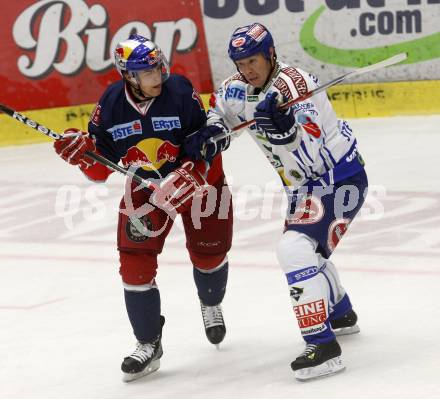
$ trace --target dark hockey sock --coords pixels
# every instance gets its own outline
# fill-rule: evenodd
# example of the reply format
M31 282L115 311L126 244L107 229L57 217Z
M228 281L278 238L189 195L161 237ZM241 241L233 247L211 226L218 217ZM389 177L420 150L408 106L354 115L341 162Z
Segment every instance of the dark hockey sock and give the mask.
M160 296L158 288L154 288L146 291L137 292L124 290L125 300L127 312L135 336L139 342L149 342L155 339L159 335L161 330L160 321Z
M215 272L211 273L202 272L194 267L193 270L194 280L198 291L198 295L200 299L205 305L212 306L217 305L221 303L224 297L226 288L228 273L228 262L222 268Z
M333 311L330 315L330 320L333 320L338 319L342 317L352 309L352 305L349 298L347 294L345 294L341 300L334 306L333 307Z

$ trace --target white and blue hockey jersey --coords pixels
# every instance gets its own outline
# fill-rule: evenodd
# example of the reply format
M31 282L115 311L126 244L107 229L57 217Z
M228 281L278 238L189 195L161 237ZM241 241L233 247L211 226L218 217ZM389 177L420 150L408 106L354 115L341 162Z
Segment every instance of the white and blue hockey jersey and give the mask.
M363 162L358 152L356 140L347 122L338 119L324 91L302 102L297 103L292 106L297 124L292 128L297 130L296 139L288 145L274 146L266 138L264 132L257 130L256 125L252 125L247 130L282 179L284 184L295 190L311 181L320 180L323 185L333 184L345 179L361 171L363 167ZM271 78L264 88L258 91L252 86L247 83L239 72L225 80L216 92L212 96L210 102L210 110L208 114L208 124L220 122L231 129L245 121L253 119L256 106L269 93L275 91L281 94L277 98L292 100L318 87L318 81L316 77L297 68L291 67L281 62L277 62Z

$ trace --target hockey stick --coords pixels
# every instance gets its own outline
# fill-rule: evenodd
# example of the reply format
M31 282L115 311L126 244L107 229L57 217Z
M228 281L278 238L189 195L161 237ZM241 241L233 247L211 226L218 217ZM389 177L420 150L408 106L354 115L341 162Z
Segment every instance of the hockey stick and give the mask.
M6 106L0 103L0 111L11 117L19 122L24 124L53 139L56 140L62 139L63 136L33 120ZM103 165L114 171L118 172L126 176L130 177L135 181L140 184L144 184L148 188L153 189L154 185L146 180L143 179L134 173L114 163L102 156L98 154L91 152L87 151L85 154L86 156Z
M399 63L407 58L407 53L401 53L376 63L355 70L347 73L337 78L302 95L295 99L289 101L280 105L279 109L283 109L291 106L299 102L301 102L319 93L323 92L329 88L355 76L356 76ZM236 132L249 126L255 123L255 119L246 121L236 126L229 131L210 138L208 142L215 143L229 136L233 136ZM204 147L202 150L202 154L206 151Z

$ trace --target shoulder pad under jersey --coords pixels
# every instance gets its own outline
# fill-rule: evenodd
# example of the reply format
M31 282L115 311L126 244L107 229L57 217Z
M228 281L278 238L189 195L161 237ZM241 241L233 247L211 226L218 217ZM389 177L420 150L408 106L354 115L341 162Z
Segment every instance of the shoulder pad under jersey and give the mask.
M274 81L273 86L286 98L290 100L301 96L305 94L316 86L310 77L303 71L298 68L296 68L286 65L282 65L281 71L278 76Z
M227 109L230 109L234 113L239 113L243 111L245 107L246 93L247 84L241 74L237 73L224 81L221 87L217 92L217 99L219 99L225 104Z

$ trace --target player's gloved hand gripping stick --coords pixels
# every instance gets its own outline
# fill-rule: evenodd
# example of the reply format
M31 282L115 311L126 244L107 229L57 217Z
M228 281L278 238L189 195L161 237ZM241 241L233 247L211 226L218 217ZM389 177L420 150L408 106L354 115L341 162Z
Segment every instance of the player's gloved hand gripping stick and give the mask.
M304 101L309 98L328 89L329 88L342 82L350 78L369 72L396 64L403 61L408 57L407 53L400 53L391 57L381 61L355 70L347 73L327 83L312 90L297 98L282 104L277 108L280 110L284 110L299 102ZM255 119L246 121L236 126L229 131L210 138L208 142L215 143L227 137L234 136L239 131L255 123ZM202 155L206 150L202 148Z
M0 111L10 116L20 122L57 141L55 147L57 152L63 159L72 164L79 164L83 162L91 164L97 162L112 170L120 173L131 178L141 186L153 192L151 200L152 205L157 206L170 213L179 212L186 210L193 195L203 190L207 181L194 169L194 163L190 162L186 162L181 167L170 173L164 181L160 184L155 184L142 178L130 170L122 167L112 162L94 151L94 145L86 132L75 131L67 132L65 136L58 133L46 127L16 111L0 103ZM75 140L81 143L84 141L84 148L76 143ZM70 144L74 146L74 150L69 149Z
M12 109L5 105L0 104L0 111L10 116L17 121L22 123L55 140L59 140L63 139L63 135L59 134L35 121ZM143 185L148 188L151 186L151 183L143 179L134 173L112 162L104 157L100 155L90 151L86 151L85 154L87 157L106 166L110 169L118 172L124 175L131 177L138 183Z

